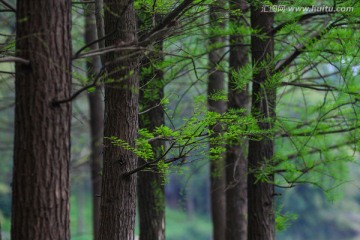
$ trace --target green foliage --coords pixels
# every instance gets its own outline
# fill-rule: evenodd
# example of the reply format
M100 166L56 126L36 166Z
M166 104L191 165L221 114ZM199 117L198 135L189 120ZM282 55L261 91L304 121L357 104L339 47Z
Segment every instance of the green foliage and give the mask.
M231 90L235 90L240 91L245 90L247 85L249 84L252 79L253 72L254 73L255 73L251 64L247 64L247 65L243 67L236 71L235 70L231 70L231 84L234 88Z
M275 215L275 223L276 231L281 232L287 229L291 224L291 222L295 221L298 217L296 214L292 214L287 212L283 213L283 209L282 205L280 208L279 205Z
M135 9L140 10L141 10L142 16L152 16L155 14L161 14L163 15L169 12L172 8L175 2L176 1L170 0L135 0L134 5Z
M139 157L145 160L145 161L154 159L154 155L151 144L148 142L148 138L152 138L150 137L154 136L145 129L140 129L139 132L139 138L136 139L135 147L129 146L131 145L127 142L115 136L108 137L104 137L110 140L113 145L114 145L133 152Z

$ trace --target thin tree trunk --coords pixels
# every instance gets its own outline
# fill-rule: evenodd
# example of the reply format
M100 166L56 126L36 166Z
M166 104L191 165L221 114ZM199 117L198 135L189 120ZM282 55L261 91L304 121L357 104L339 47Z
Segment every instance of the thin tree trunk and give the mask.
M274 18L274 13L265 13L261 12L261 7L252 7L251 12L251 24L253 29L260 30L257 34L252 36L251 40L252 62L253 68L256 69L253 75L252 106L252 114L257 119L260 129L267 130L272 129L275 116L276 90L273 84L269 84L269 78L272 74L274 67L273 59L274 55L274 42L273 37L269 35L272 29ZM267 177L269 182L257 181L254 171L262 168L265 164L270 164L274 153L274 141L272 137L265 137L260 141L249 141L249 165L248 194L249 206L248 210L249 218L248 239L255 240L262 240L264 239L271 240L275 239L274 195L274 186L272 183L274 179L273 173Z
M136 201L136 173L129 176L124 176L125 173L137 167L137 157L133 152L112 144L108 138L114 136L128 143L131 147L135 147L135 139L137 138L138 124L138 91L139 87L138 78L138 61L136 58L116 59L123 56L124 52L114 52L106 55L105 60L107 65L106 70L108 74L105 84L104 155L101 201L101 212L99 236L99 240L130 240L134 239ZM109 0L105 2L105 34L107 35L115 30L117 31L108 37L105 42L106 46L123 43L127 44L136 43L137 39L136 20L133 2L126 0L121 0L113 1Z
M23 0L17 0L17 21L16 56L30 61L30 65L16 63L16 77L15 81L16 95L15 121L14 159L12 190L12 217L11 240L63 240L70 239L69 216L69 199L70 193L69 182L70 136L71 102L53 106L53 101L65 99L71 95L71 53L70 16L71 2L67 0L35 0L31 1Z
M248 142L244 139L239 139L239 141L235 143L227 145L226 158L226 240L247 240L247 150ZM243 79L235 79L232 74L232 71L238 71L243 67L248 64L248 47L239 45L245 43L245 37L240 35L230 35L230 44L231 46L229 64L230 69L228 89L228 109L249 109L249 101L248 86L241 90L235 90L238 81ZM230 1L230 24L234 26L244 25L244 15L239 16L239 9L242 13L246 13L247 3L243 0Z
M102 180L101 176L102 164L102 153L103 149L102 146L104 114L103 107L103 100L100 92L100 88L97 88L95 92L93 92L88 95L90 111L91 143L91 157L90 161L91 175L92 195L93 223L93 233L94 239L97 239L98 234L99 230L100 220L101 184Z
M213 240L223 240L225 235L225 179L224 160L224 156L220 156L219 158L212 158L210 162L210 188L211 208L211 212L213 228ZM211 50L208 55L209 63L208 96L208 110L219 113L224 113L226 110L226 101L215 101L210 98L212 94L225 91L225 79L224 72L218 68L225 52L223 48L218 48L218 44L224 44L226 39L222 36L210 36L209 42L210 48L217 48ZM210 35L215 35L216 33L215 29L225 27L225 12L224 10L225 0L217 0L209 6ZM217 123L215 126L211 126L214 132L212 138L215 138L219 136L222 126ZM210 142L209 148L214 148L219 145L211 141ZM219 18L223 18L222 22Z
M139 211L140 233L140 240L161 240L165 239L165 202L164 175L156 166L149 170L138 172L138 197ZM140 116L140 127L153 131L157 127L165 124L163 108L159 105L161 100L164 96L164 90L163 71L155 68L153 64L163 60L162 54L153 54L146 59L143 59L143 67L152 69L149 73L142 74L142 86L140 102L143 107L144 111L152 109ZM161 149L166 145L161 141L156 141L151 144L154 152L154 157L157 158L162 154ZM162 42L156 45L156 46L160 52L162 49ZM139 164L144 164L144 160L139 158Z
M104 123L103 115L104 117L103 100L101 94L101 87L96 87L95 91L88 94L90 114L91 142L91 153L90 162L91 174L92 196L93 222L93 233L94 239L97 239L99 229L100 207L101 181L102 155L103 121ZM86 13L85 26L85 40L86 44L92 42L97 39L97 32L95 14L95 10L93 4L88 4ZM87 74L89 81L93 81L93 79L101 70L101 61L99 56L91 57L87 62ZM98 44L90 45L92 50L98 49Z

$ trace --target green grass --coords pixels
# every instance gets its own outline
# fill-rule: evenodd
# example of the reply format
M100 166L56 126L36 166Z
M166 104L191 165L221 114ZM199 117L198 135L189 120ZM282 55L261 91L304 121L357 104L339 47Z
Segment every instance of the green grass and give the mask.
M85 197L84 198L84 202L81 207L83 208L80 210L78 205L77 200L75 196L71 196L70 209L70 219L71 235L71 239L74 240L89 240L93 239L92 234L92 213L91 198L87 196ZM82 229L79 229L78 219L81 217L83 224ZM82 216L79 216L79 210L82 211Z
M187 214L181 211L171 209L167 208L166 211L166 240L181 240L185 239L190 240L206 240L210 239L212 230L210 219L201 216L195 215L191 217L187 216Z

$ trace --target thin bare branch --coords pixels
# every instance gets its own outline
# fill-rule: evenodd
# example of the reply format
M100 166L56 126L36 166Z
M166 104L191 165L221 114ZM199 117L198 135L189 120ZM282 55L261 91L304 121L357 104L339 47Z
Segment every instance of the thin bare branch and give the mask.
M73 94L69 98L61 100L55 100L52 102L52 106L54 107L58 107L61 104L69 102L73 100L79 95L83 92L89 89L97 86L99 80L104 72L104 68L102 68L97 75L96 75L92 84L85 86L77 91Z
M16 8L12 6L12 5L4 0L0 0L0 4L1 3L8 8L10 9L8 10L12 10L11 11L16 13Z
M2 57L4 58L0 58L0 63L9 62L15 62L22 63L26 65L29 65L30 63L30 61L29 60L18 57Z

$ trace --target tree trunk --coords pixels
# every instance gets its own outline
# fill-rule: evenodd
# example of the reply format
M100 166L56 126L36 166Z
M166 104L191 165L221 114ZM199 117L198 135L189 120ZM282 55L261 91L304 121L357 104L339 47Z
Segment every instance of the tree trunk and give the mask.
M140 233L140 240L161 240L165 239L165 202L164 175L156 165L149 170L142 171L138 173L138 197L139 211ZM142 79L141 84L142 88L140 92L140 103L144 111L151 110L145 113L140 116L140 127L148 129L151 133L158 126L164 125L165 121L163 108L159 105L164 95L164 89L163 70L155 68L154 63L164 60L162 54L153 54L142 60L143 64L142 67L149 69L150 67L151 71L142 74ZM162 141L154 141L152 145L155 159L162 155L162 149L166 144ZM155 47L160 51L162 51L162 42L159 42ZM144 164L144 160L139 158L139 165Z
M222 36L214 36L217 28L224 28L225 24L224 20L225 16L224 6L226 2L223 0L218 0L209 5L210 34L209 45L211 49L208 56L209 61L208 94L208 110L219 113L224 113L226 110L226 101L215 101L210 98L212 94L225 91L225 83L224 72L219 67L224 54L225 53L224 48L219 48L219 44L224 44L226 38ZM223 240L225 235L225 179L224 160L224 156L220 156L219 158L212 158L210 162L210 188L211 208L211 212L213 228L213 240ZM210 127L214 132L212 138L218 137L222 129L221 125L217 124ZM210 140L209 148L214 148L219 145ZM223 21L220 21L219 18L223 18Z
M71 95L71 54L70 15L71 3L67 0L35 0L31 1L23 0L17 0L17 21L16 56L30 60L30 65L16 63L16 79L15 83L16 91L15 124L13 185L12 192L12 220L11 239L16 240L57 240L70 239L69 216L69 197L70 193L69 182L70 136L71 102L54 106L53 101L65 99Z
M262 13L260 7L252 7L251 12L251 25L253 29L260 30L257 34L252 36L251 40L252 62L253 68L257 70L253 75L252 106L252 114L258 121L259 128L264 130L273 129L275 114L276 92L275 84L269 84L269 78L272 74L274 67L273 59L274 55L274 42L273 37L269 35L272 29L274 18L274 13ZM260 141L249 141L249 166L248 189L248 197L249 203L248 210L249 218L248 239L255 240L262 240L264 239L271 240L275 239L275 230L274 201L274 186L272 183L275 175L271 174L268 177L268 182L257 181L254 171L261 169L265 164L270 164L274 153L274 141L272 137L265 137Z
M97 239L99 229L100 209L101 180L102 156L102 144L104 119L103 101L101 94L101 88L97 86L95 91L88 94L90 114L91 142L91 151L90 162L91 174L92 196L93 222L93 233L94 239ZM88 4L86 13L85 26L85 43L87 44L97 39L95 12L93 4ZM99 56L95 56L87 61L87 74L89 81L93 81L94 77L101 71L101 61ZM90 45L92 50L98 49L98 44Z
M239 139L239 141L235 143L227 145L226 158L226 240L247 240L247 154L248 141L244 139ZM240 35L230 35L230 47L231 45L229 64L230 69L228 89L228 109L249 109L249 100L248 87L247 84L244 90L236 90L236 81L240 80L234 78L231 72L234 71L239 71L240 69L248 64L248 47L239 45L245 43L245 37ZM230 24L237 26L244 25L244 14L240 17L238 13L239 9L242 13L246 13L247 3L243 0L238 0L230 2Z
M133 152L112 144L108 137L114 136L128 143L131 147L135 147L135 139L137 138L138 124L138 65L138 60L135 58L119 58L124 56L124 51L108 53L105 57L107 76L105 84L104 153L104 160L102 186L101 201L101 212L99 238L101 240L130 240L134 239L136 201L136 173L126 177L124 174L137 167L137 157ZM105 34L109 35L105 42L106 46L117 44L127 44L136 43L137 39L135 13L132 1L124 0L113 1L109 0L105 2Z
M100 91L100 88L97 88L95 92L93 92L88 95L90 111L91 143L91 155L90 160L91 176L92 194L93 226L93 231L94 239L97 239L98 234L99 230L100 219L101 185L102 180L101 176L102 164L102 155L103 147L102 149L103 127L103 115L104 117L102 98Z

